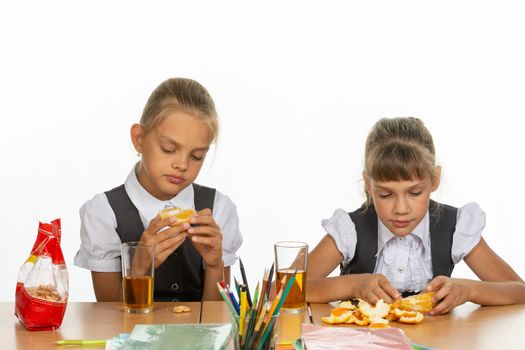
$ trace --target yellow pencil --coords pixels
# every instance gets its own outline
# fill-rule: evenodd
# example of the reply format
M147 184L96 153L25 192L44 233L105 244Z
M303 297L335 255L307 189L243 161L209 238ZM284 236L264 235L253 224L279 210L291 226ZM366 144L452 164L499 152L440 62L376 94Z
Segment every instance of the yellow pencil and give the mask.
M239 336L243 336L242 335L244 328L244 324L246 315L247 307L247 296L245 288L241 287L241 292L240 309L240 313L239 332Z
M86 346L105 346L106 344L106 340L100 339L95 340L75 339L67 339L63 340L59 340L55 342L58 345L67 345Z

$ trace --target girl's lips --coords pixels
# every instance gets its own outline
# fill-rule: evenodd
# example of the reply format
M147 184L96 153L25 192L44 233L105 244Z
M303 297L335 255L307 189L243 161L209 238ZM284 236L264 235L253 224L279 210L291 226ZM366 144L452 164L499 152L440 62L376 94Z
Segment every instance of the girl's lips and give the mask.
M170 175L167 175L166 177L168 182L175 184L180 184L184 182L184 178Z
M398 228L402 228L408 226L408 224L411 222L407 220L408 221L397 220L393 220L391 221L394 226Z

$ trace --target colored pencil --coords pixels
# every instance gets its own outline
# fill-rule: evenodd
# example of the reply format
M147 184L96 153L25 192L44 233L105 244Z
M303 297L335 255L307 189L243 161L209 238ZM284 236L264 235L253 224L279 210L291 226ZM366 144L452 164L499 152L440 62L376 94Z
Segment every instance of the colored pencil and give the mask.
M242 264L242 260L239 256L239 262L241 274L243 282L247 287L246 291L248 304L251 309L252 306L252 301L248 285L249 286L243 263Z
M240 301L240 287L239 289L240 284L238 282L234 276L234 278L235 287L237 294L237 295L239 298Z
M282 295L279 299L278 304L274 309L271 317L270 322L267 326L257 349L257 350L261 350L268 336L272 329L275 322L276 317L272 317L279 313L281 307L290 291L292 286L295 281L295 277L297 272L297 269L289 280L286 286ZM279 294L283 291L281 287ZM274 302L275 304L275 299ZM273 304L272 307L273 309Z
M275 262L274 264L273 262L269 273L268 279L268 283L266 293L266 299L268 299L271 288L274 271Z
M257 314L257 309L255 306L257 303L259 295L259 283L257 283L253 303L254 306L251 309L249 315L250 319L249 320L248 328L246 332L246 337L242 339L242 344L240 345L244 345L244 350L248 350L249 341L253 332L253 329L255 325Z
M230 297L226 295L226 292L224 288L218 283L217 284L219 291L220 294L223 299L228 307L233 316L238 315L238 314L234 306L233 305L231 300Z
M241 285L240 288L241 293L240 304L240 311L239 332L239 336L243 337L242 336L244 328L244 324L246 315L247 307L247 300L246 289L245 285Z
M237 315L241 314L240 313L240 308L239 304L236 299L233 293L229 287L228 285L227 288L228 294L236 311Z
M106 344L106 340L99 339L95 340L75 339L67 339L63 340L59 340L55 342L58 345L74 346L72 345L80 346L105 346Z

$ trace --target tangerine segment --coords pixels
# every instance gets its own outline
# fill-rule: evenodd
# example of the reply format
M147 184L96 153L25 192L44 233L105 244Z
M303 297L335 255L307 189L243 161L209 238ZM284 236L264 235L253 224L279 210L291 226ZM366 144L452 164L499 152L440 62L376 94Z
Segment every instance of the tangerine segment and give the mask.
M414 311L422 313L427 313L433 309L434 303L432 302L432 298L435 292L429 292L425 293L414 295L404 298L398 301L397 307L403 310Z

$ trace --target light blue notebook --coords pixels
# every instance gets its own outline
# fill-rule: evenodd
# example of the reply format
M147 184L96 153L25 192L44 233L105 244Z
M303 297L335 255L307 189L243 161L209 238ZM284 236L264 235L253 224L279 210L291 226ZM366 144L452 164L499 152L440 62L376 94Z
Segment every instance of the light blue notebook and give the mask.
M231 324L151 324L149 325L136 325L128 338L116 347L111 347L111 349L120 350L146 350L193 349L218 350L225 349L230 339Z

